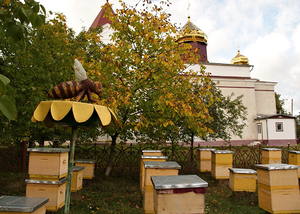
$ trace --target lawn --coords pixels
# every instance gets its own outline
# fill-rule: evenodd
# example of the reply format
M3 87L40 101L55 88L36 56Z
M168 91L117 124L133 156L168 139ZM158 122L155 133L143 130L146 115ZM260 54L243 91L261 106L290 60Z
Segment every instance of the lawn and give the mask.
M142 214L143 212L142 205L143 197L139 189L139 176L131 177L106 177L101 174L97 174L95 178L91 181L85 180L82 189L75 193L71 193L71 201L70 212L73 214L93 213L122 214ZM266 212L258 207L257 193L246 193L234 194L228 186L228 180L216 180L210 176L210 173L201 173L197 174L203 179L208 182L209 186L205 195L206 213L216 213L220 214L231 213L257 214ZM25 196L26 186L25 179L29 177L27 173L12 173L0 172L0 195L12 195ZM57 214L61 214L65 213L63 208L56 212Z

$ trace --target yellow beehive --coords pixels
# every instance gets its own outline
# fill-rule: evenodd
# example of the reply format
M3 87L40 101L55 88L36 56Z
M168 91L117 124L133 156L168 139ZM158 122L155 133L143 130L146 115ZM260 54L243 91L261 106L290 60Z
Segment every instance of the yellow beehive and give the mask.
M55 212L59 209L65 205L65 197L67 178L63 178L58 181L33 180L26 179L25 182L27 183L26 188L26 196L29 197L38 197L49 198L49 202L46 205L46 210L49 211Z
M143 193L144 191L144 180L145 174L144 161L166 161L168 157L166 156L141 156L140 167L140 188Z
M31 180L40 180L57 181L62 178L66 177L68 172L68 155L69 149L57 148L28 148L27 150L29 153L29 160L28 173Z
M45 214L46 210L46 205L50 199L46 198L33 197L15 196L3 196L1 197L0 198L0 214Z
M83 160L75 160L75 166L79 166L84 167L83 174L83 179L93 179L95 175L94 176L95 166L95 160L87 160L81 159Z
M177 162L173 161L163 161L165 162L159 161L144 161L145 173L145 179L143 199L143 205L144 213L154 213L153 196L153 187L151 179L151 176L159 176L174 175L178 175L178 172L181 167L180 166Z
M82 189L83 177L83 173L84 167L78 166L73 166L72 178L71 183L71 192L76 192L81 189Z
M262 164L280 164L281 162L281 149L275 148L263 148L262 151Z
M234 151L224 150L212 150L211 152L212 156L211 165L211 175L216 179L229 179L229 168L232 168L233 152Z
M229 186L231 190L236 191L256 192L256 176L257 172L254 170L250 169L230 168L229 169L230 173L229 178Z
M257 170L258 190L258 195L259 207L271 213L300 213L300 198L299 193L298 174L297 172L298 166L285 164L263 164L259 165L256 165Z
M216 149L210 148L204 148L200 149L197 149L197 170L199 170L201 172L210 172L211 170L211 151Z
M288 151L289 153L289 164L294 165L296 165L300 166L300 155L300 151L294 151L290 150ZM298 169L298 177L300 180L300 167Z
M159 214L179 213L183 214L192 213L204 213L205 209L205 194L208 183L196 175L177 175L173 176L152 176L151 178L153 185L154 190L153 195L154 213Z
M163 156L162 152L160 151L162 150L142 150L143 156Z

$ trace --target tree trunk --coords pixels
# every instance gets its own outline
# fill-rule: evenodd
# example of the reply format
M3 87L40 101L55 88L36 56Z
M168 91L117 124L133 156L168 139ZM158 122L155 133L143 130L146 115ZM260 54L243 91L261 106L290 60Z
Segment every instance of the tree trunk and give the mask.
M113 166L113 160L115 153L116 140L118 135L119 134L114 134L116 135L111 136L112 140L110 151L110 155L109 160L106 167L105 176L109 176L112 168Z
M191 136L191 141L190 156L190 166L192 170L193 164L193 153L194 139L194 133L192 133Z

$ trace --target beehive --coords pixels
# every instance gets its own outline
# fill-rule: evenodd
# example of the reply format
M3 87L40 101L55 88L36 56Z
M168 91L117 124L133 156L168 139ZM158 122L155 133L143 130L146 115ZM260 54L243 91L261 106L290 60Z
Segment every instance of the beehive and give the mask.
M231 190L236 191L256 192L256 176L257 172L255 170L249 169L233 168L229 168L230 173L229 178L229 186Z
M29 160L28 173L31 180L39 180L58 181L62 178L66 177L68 172L68 155L69 149L57 148L28 148L27 150L29 153Z
M202 149L197 149L197 170L199 170L201 172L210 172L211 170L211 151L216 149L210 148L200 148Z
M234 151L224 150L212 150L211 152L212 156L211 165L211 175L216 179L229 179L229 168L232 168L233 152Z
M153 193L154 213L159 214L179 213L183 214L192 213L204 213L205 209L205 194L208 183L196 175L177 175L173 176L152 176L151 180L153 184L154 191Z
M83 173L84 167L78 166L73 166L73 170L71 184L71 192L76 192L81 189L82 189L83 177Z
M168 157L166 156L141 156L140 167L140 188L143 193L144 191L144 180L145 174L144 161L166 161Z
M46 198L33 197L15 196L3 196L1 197L0 198L0 213L3 214L19 214L17 213L24 214L45 214L46 210L46 205L50 199Z
M26 188L26 196L29 197L38 197L49 198L49 201L46 205L46 210L55 212L59 209L65 205L65 198L66 186L67 178L63 178L58 181L33 180L27 179L24 181L27 183Z
M275 148L263 148L262 151L262 164L280 164L281 162L281 149Z
M298 174L297 172L298 166L286 164L263 164L259 165L256 165L257 170L258 190L258 197L259 207L271 213L300 213L300 198L299 193Z
M94 176L95 166L95 160L89 160L81 159L79 160L75 160L75 166L79 166L84 167L83 174L83 179L93 179L95 175Z
M174 175L178 175L178 172L181 167L177 162L173 161L163 161L165 162L159 161L144 161L145 173L145 179L143 199L143 203L144 213L154 213L153 198L153 187L151 179L151 176L159 176Z
M290 150L288 151L289 155L289 164L293 165L297 165L300 166L300 155L300 151L294 151ZM298 169L298 177L300 180L300 167Z
M162 152L160 151L162 150L142 150L143 155L146 156L163 156Z

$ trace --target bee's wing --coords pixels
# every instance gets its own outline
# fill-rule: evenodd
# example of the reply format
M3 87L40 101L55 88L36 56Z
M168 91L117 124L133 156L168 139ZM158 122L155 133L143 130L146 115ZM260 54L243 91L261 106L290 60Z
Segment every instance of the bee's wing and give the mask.
M87 75L85 70L80 62L76 59L75 58L74 65L74 69L75 73L76 81L81 81L87 79Z

